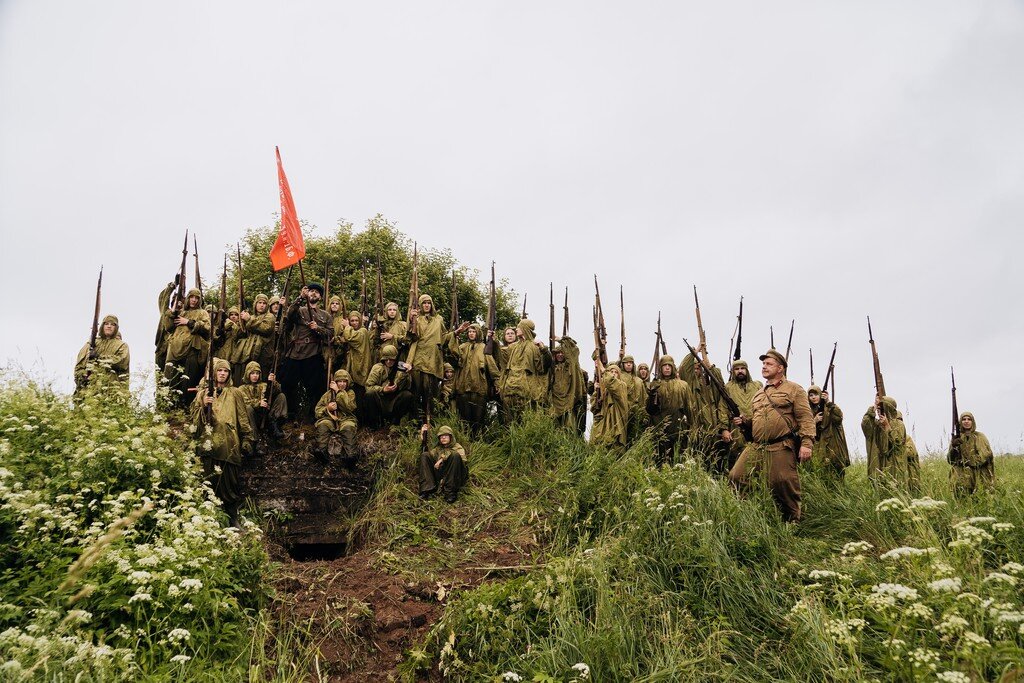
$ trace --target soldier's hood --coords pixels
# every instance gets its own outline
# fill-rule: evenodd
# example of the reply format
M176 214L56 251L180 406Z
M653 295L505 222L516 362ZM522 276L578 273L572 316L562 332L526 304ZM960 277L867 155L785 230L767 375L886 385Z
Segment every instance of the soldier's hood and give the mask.
M443 368L444 372L451 371L454 373L454 368L451 364L452 363L447 363L447 362L443 364Z
M654 377L661 380L663 377L661 373L661 367L667 364L672 365L672 373L670 378L676 378L678 374L674 359L671 355L663 355L659 361L657 372Z
M261 368L260 364L256 361L251 361L246 365L244 373L245 381L249 382L250 375L254 372L261 373ZM259 377L256 382L257 384L259 381Z
M452 436L454 441L454 432L449 426L445 425L439 428L437 432L437 436L439 437L443 435L447 435Z
M418 304L421 305L425 302L430 302L432 305L433 303L432 297L428 294L421 294L418 299Z
M889 418L894 418L898 412L897 403L895 399L888 396L884 396L881 402L884 412Z
M232 313L236 314L239 314L239 308L236 306L232 306L227 309L227 314L229 317Z
M199 304L195 307L200 309L203 305L201 291L197 288L189 289L186 295L185 308L190 308L188 301L190 297L195 296L199 299Z
M387 344L382 347L378 358L382 361L388 359L396 359L398 355L397 348L393 345Z
M619 363L620 373L624 375L635 376L635 374L637 369L634 357L631 355L625 355ZM624 365L627 362L634 362L634 368L631 372L625 370Z
M820 395L822 393L821 388L816 385L812 385L808 388L807 392L808 394L815 393Z
M688 382L692 383L696 378L696 361L693 354L688 353L678 367L678 376Z
M335 372L333 378L335 382L339 382L343 380L347 381L351 384L351 377L349 373L344 369L340 369Z
M336 295L332 295L329 300L329 304L333 304L336 303L340 305L341 304L341 300L340 296Z
M968 430L961 430L967 432L973 432L977 430L977 424L975 419L973 413L967 411L961 413L960 418L961 421L966 416L971 418L972 422L972 428Z
M227 360L219 358L213 358L213 371L216 372L222 369L229 371L225 386L233 386L230 372L231 368L230 364Z
M119 328L119 321L117 317L113 315L107 315L102 319L98 333L98 338L104 338L102 326L108 322L113 324L115 328L112 338L121 339Z
M522 333L524 340L533 342L535 336L534 332L535 328L533 321L526 319L521 319L517 325L517 330Z
M646 369L650 370L650 366L646 363L640 363L637 367L637 372L641 369Z
M261 294L257 294L254 300L254 304L261 301L265 302L269 304L269 297L265 294L259 293Z

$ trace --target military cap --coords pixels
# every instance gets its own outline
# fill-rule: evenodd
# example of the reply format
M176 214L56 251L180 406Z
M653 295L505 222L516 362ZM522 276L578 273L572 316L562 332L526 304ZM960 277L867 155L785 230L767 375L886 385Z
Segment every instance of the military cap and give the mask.
M788 369L788 363L784 355L773 348L767 351L758 358L763 361L768 357L772 358L782 365L784 369Z
M316 290L322 296L324 292L323 286L319 283L314 282L307 284L307 290Z

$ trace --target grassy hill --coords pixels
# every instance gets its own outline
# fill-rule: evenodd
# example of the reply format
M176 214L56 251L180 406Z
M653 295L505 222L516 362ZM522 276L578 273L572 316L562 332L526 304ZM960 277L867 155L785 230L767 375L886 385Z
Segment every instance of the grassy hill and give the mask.
M475 443L455 428L468 450L472 481L456 504L420 500L414 491L418 441L410 434L373 456L377 473L366 505L343 520L350 528L347 557L313 562L294 562L251 524L238 533L221 529L219 513L199 480L187 429L178 430L128 396L89 396L77 406L44 388L8 377L0 394L0 680L127 680L369 680L437 678L461 681L911 680L1019 680L1024 673L1024 461L1014 455L997 458L998 491L966 500L951 499L944 461L924 462L921 492L912 497L871 487L861 467L852 467L842 488L831 488L810 472L804 478L805 521L783 525L766 494L742 498L691 464L653 470L645 441L620 458L591 448L537 415Z

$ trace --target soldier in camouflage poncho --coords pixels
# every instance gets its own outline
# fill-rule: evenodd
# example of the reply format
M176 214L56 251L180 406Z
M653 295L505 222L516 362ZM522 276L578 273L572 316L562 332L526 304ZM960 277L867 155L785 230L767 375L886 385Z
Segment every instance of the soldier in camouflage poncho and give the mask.
M961 437L951 441L948 459L952 466L950 476L954 494L960 496L973 494L979 487L989 491L993 489L995 485L993 450L986 436L976 430L976 420L971 412L963 412L960 416Z

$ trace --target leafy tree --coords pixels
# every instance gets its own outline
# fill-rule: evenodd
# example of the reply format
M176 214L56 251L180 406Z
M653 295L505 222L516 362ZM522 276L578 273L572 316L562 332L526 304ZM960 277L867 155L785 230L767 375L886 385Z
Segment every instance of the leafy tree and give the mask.
M329 295L343 295L350 310L360 308L363 270L365 263L367 312L372 318L376 304L376 267L379 258L385 302L398 302L402 317L406 317L413 262L414 241L379 214L367 221L365 229L357 233L352 223L342 221L332 235L317 236L315 227L303 222L306 253L303 264L306 281L325 283L325 272L329 274ZM418 246L419 292L430 294L439 313L447 319L451 310L453 268L456 274L460 319L481 322L486 320L489 275L483 280L479 271L459 264L449 248L429 249ZM268 255L279 231L279 222L272 226L248 229L239 244L242 261L242 276L247 304L259 293L275 296L283 293L287 271L273 272ZM496 288L498 328L515 324L518 318L516 307L517 297L506 279L500 279ZM236 304L238 297L238 268L232 244L228 249L228 259L226 283L228 305ZM215 303L219 300L220 274L206 280L204 290L208 302ZM297 266L292 276L290 297L297 295L301 280Z

